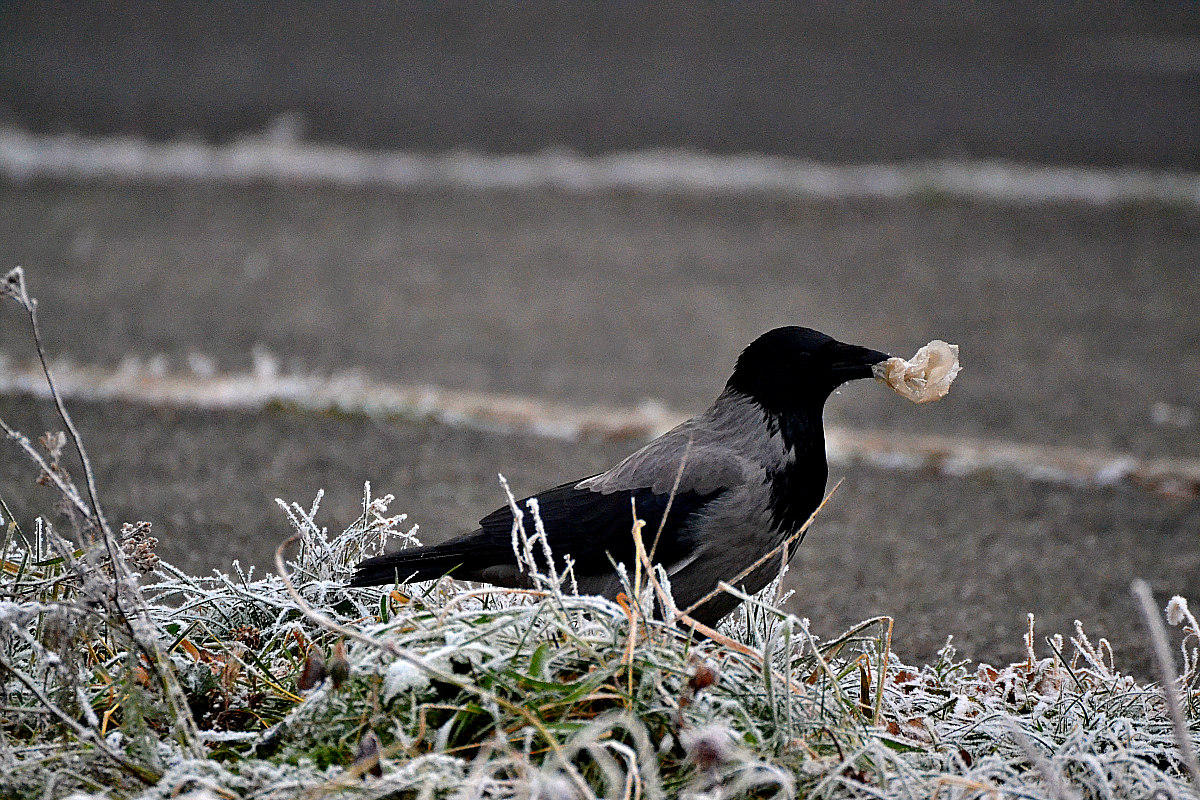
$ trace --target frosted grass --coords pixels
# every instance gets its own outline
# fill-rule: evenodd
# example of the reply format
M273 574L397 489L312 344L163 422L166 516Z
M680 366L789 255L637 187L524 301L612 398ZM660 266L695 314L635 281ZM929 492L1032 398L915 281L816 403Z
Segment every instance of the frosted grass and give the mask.
M694 641L664 621L651 580L628 584L622 603L570 593L567 579L535 573L537 540L515 532L533 589L514 592L449 580L369 591L343 587L357 560L383 547L416 545L416 531L366 487L361 517L332 537L318 524L319 506L284 505L299 545L286 563L296 594L279 575L257 575L238 566L196 578L160 560L140 576L141 597L194 715L200 739L199 756L173 740L148 669L104 618L82 604L82 572L107 569L101 558L73 550L45 520L25 537L10 523L4 550L0 634L6 668L0 763L4 796L169 797L690 797L1113 797L1188 796L1190 790L1161 691L1120 672L1105 641L1091 642L1081 624L1068 643L1057 637L1036 648L1031 618L1025 661L1000 667L958 661L949 646L932 665L908 666L889 646L890 619L873 619L830 641L817 640L806 622L777 610L774 586L747 603L714 640ZM1192 739L1197 740L1197 624L1182 598L1175 598L1169 616L1182 627L1186 670L1179 680ZM137 779L45 710L36 693L12 678L16 670L31 678L45 697L141 770ZM310 690L297 685L315 650L326 665ZM349 640L305 612L309 605L362 638ZM370 736L379 742L378 778L360 750ZM349 673L338 682L329 664L344 657Z

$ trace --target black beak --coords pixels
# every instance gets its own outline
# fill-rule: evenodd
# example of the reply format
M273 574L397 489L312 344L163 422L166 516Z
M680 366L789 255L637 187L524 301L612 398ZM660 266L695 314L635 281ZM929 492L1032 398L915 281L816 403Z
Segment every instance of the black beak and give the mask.
M890 354L858 346L839 343L831 355L831 371L835 379L840 383L852 380L869 378L873 376L872 367L877 364L890 358Z

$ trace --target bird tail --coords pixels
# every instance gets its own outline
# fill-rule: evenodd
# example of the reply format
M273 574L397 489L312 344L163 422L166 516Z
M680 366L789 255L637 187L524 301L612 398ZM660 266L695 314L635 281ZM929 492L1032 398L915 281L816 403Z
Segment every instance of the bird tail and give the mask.
M470 550L457 543L449 543L442 545L416 548L366 559L359 564L349 586L360 587L389 584L393 582L413 582L437 579L465 563L470 557Z

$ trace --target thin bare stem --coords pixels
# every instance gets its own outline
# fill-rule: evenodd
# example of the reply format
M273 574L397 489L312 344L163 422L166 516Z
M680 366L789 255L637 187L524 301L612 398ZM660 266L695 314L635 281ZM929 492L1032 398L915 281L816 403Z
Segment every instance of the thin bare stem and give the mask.
M1142 578L1132 582L1131 591L1139 601L1142 613L1149 631L1161 678L1161 687L1173 724L1176 741L1192 781L1193 795L1200 796L1200 766L1192 744L1177 685L1178 678L1170 647L1166 630L1154 601L1149 585Z
M37 316L37 300L28 294L23 268L17 267L10 271L5 279L5 289L22 307L26 309L36 349L55 407L69 434L83 467L89 499L92 507L92 519L107 536L111 537L112 533L98 500L94 471L77 429L54 382L49 366Z
M669 496L668 501L649 552L649 560L653 562L659 542L680 486L686 465L688 461L693 443L693 437L689 435Z

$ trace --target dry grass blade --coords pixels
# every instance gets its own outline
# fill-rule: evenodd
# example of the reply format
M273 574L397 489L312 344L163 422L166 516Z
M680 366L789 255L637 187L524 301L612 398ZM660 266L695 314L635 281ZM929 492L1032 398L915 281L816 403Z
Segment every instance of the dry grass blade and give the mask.
M1161 690L1167 705L1174 729L1176 741L1192 781L1192 794L1200 798L1200 767L1185 716L1183 704L1179 695L1178 678L1165 627L1156 606L1149 585L1139 578L1132 583L1131 590L1138 601L1150 635L1154 652L1161 676Z
M693 436L689 435L682 457L668 497L668 501L656 531L654 540L649 551L649 560L653 562L660 540L676 498L694 442Z

